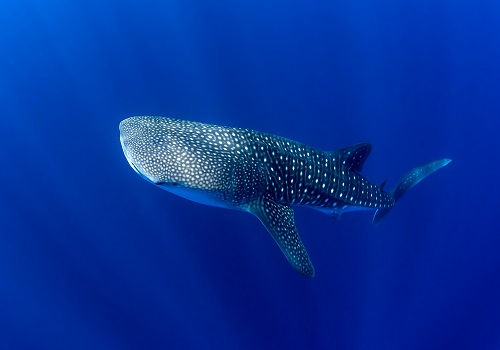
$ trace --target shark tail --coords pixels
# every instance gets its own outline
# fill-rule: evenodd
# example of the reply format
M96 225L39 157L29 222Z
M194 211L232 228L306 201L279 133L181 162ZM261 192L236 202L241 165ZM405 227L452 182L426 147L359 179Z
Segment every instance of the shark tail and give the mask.
M393 196L395 203L409 190L425 178L446 165L451 162L451 159L440 159L415 168L406 174L400 181L393 190L389 191ZM376 224L380 222L390 211L393 207L386 208L377 210L375 214L373 219L373 223Z

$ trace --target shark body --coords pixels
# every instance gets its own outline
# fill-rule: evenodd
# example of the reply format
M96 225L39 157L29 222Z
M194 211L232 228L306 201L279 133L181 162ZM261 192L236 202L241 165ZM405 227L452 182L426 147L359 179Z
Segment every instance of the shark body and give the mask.
M437 160L416 168L406 174L392 191L385 192L382 185L373 184L360 174L363 165L371 150L371 144L362 143L328 153L282 137L246 129L227 127L163 117L140 116L126 119L120 123L120 140L125 155L132 168L146 180L172 193L203 204L247 211L258 217L277 243L292 266L305 277L313 277L315 273L313 266L297 232L292 206L308 206L336 216L346 211L371 209L376 211L374 223L380 221L410 188L435 171L452 161L448 159Z

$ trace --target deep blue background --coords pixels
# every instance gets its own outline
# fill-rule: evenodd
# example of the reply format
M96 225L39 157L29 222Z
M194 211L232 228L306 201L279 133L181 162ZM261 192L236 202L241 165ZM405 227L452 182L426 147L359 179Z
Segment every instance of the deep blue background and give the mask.
M500 253L498 140L500 121L500 4L496 1L412 0L268 1L100 1L2 1L0 12L0 349L500 349ZM388 178L389 189L410 168L434 159L449 157L455 161L413 189L380 225L373 227L370 212L345 214L339 222L309 209L296 209L297 225L318 274L311 281L296 274L258 220L249 214L202 206L174 196L143 181L128 165L119 146L118 123L127 116L148 114L169 116L254 129L282 135L328 151L365 140L375 148L363 172L376 183Z

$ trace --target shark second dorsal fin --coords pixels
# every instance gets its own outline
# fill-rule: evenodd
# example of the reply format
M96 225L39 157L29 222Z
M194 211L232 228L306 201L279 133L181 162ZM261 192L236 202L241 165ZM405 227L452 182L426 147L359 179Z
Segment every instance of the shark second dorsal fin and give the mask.
M348 169L353 171L360 172L362 169L364 163L371 152L372 146L368 143L361 143L354 145L331 152L330 153L333 158L340 161L340 164L345 165Z
M314 277L315 272L306 250L302 243L295 225L293 208L287 205L279 204L268 198L264 197L249 204L246 209L258 217L270 233L292 266L300 273L304 276L309 278Z

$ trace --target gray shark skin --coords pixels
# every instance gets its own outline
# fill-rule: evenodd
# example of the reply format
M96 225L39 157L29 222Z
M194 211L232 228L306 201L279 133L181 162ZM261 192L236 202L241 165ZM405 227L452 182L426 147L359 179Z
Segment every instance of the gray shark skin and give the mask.
M279 246L290 263L298 272L307 277L313 277L315 273L313 266L297 232L292 206L308 206L337 217L344 211L371 209L376 210L374 223L379 222L408 190L429 175L448 164L452 160L446 159L434 161L414 169L404 176L392 191L385 192L382 185L372 184L359 173L371 150L371 144L363 143L331 152L320 151L304 144L281 137L252 130L220 126L163 117L138 116L125 119L120 124L120 140L126 158L133 169L146 180L170 192L199 203L226 208L248 211L259 218Z

